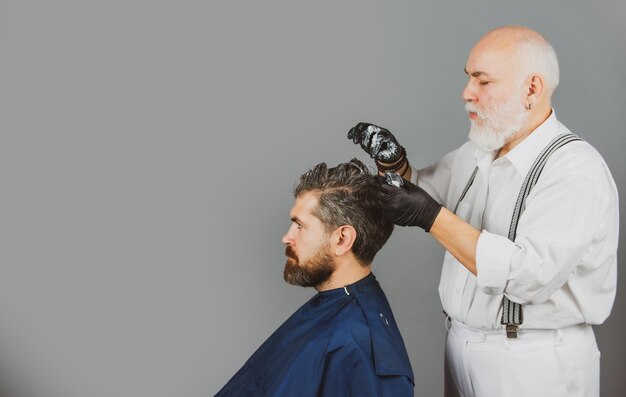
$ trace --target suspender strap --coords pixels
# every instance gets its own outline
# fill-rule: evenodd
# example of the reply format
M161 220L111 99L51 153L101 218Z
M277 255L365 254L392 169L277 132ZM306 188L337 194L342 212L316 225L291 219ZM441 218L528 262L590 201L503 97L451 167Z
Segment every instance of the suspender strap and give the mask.
M511 221L509 231L508 237L511 241L515 241L519 220L525 208L525 202L531 190L536 184L541 173L549 158L556 150L569 143L575 141L581 141L581 139L572 133L557 135L543 150L535 160L523 183L518 196ZM522 306L518 303L512 302L504 295L502 306L502 313L501 324L506 325L507 335L508 338L517 338L517 330L523 321L523 313Z
M467 192L473 183L477 173L479 169L480 168L476 167L473 172L464 189L461 194L459 199L454 209L453 213L457 214L456 213L456 212L460 203L464 198Z

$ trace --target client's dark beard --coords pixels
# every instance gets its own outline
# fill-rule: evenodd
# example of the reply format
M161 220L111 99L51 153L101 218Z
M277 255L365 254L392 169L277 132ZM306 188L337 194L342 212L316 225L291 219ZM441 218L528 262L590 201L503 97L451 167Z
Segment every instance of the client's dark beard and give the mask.
M326 246L322 247L314 256L305 262L300 263L297 256L291 246L287 246L285 254L288 258L285 265L284 272L284 278L286 282L295 285L306 287L316 287L328 281L334 271L334 265L331 257L326 250Z

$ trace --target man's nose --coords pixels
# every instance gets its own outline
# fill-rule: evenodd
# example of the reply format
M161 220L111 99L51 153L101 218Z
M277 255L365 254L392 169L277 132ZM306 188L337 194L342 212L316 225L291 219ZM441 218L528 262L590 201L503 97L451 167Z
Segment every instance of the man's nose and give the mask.
M464 102L475 102L477 99L475 92L471 84L471 80L470 82L469 80L462 91L462 98Z
M282 237L281 242L284 244L291 244L293 241L293 233L294 225L292 224L289 228L285 235Z

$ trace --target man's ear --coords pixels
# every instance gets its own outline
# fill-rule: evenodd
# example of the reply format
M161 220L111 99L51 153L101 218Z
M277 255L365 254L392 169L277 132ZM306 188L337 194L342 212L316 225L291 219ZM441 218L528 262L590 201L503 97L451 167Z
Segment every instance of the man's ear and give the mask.
M526 99L526 107L529 111L533 107L539 103L545 94L545 82L542 76L537 74L533 74L528 78L527 83L528 87Z
M348 225L344 225L339 227L334 231L333 236L333 248L335 256L341 256L348 252L350 252L355 241L357 235L356 231L353 226Z

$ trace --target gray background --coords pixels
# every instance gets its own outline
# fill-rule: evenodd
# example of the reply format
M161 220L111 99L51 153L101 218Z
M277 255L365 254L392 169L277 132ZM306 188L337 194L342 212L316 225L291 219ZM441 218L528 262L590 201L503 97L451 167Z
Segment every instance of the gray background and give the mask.
M0 5L0 385L3 396L44 397L208 396L215 393L274 329L314 293L310 290L286 285L282 280L284 257L280 238L289 225L292 186L301 172L321 160L333 164L355 157L370 160L345 138L346 132L356 121L367 120L390 128L407 148L413 165L426 166L465 141L468 125L459 95L466 80L463 70L470 47L487 30L507 23L524 24L539 30L554 44L561 62L562 80L554 101L559 119L602 152L622 193L625 187L626 29L624 1L395 1L209 1L23 1L1 0ZM398 228L377 258L374 269L388 295L408 347L415 372L417 395L442 395L443 320L437 290L443 252L430 236L418 230ZM626 363L624 273L620 271L618 295L611 318L596 330L602 354L602 395L624 395ZM623 240L618 259L624 262Z

